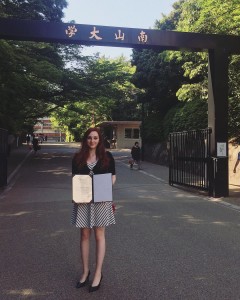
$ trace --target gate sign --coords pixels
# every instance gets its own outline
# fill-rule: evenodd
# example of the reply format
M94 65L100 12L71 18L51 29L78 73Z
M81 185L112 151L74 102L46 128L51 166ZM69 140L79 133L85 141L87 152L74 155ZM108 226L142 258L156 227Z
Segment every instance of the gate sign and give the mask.
M226 143L217 142L217 157L226 157L227 155L227 147Z
M167 50L190 49L196 51L201 51L209 49L222 48L231 53L240 53L240 37L236 36L229 36L209 34L190 33L182 32L132 28L103 26L55 22L48 22L32 20L22 20L6 18L0 20L0 38L4 39L53 42L69 44L92 45L137 48L153 48Z

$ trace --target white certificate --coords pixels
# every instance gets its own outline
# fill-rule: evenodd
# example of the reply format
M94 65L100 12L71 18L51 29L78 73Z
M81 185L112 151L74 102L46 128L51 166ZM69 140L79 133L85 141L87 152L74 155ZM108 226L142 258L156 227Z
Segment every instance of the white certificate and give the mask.
M113 201L112 188L112 175L111 173L107 173L105 174L101 174L93 175L93 198L94 202L100 202Z
M91 202L93 198L92 191L92 178L88 175L74 175L72 178L72 198L75 203L87 203Z

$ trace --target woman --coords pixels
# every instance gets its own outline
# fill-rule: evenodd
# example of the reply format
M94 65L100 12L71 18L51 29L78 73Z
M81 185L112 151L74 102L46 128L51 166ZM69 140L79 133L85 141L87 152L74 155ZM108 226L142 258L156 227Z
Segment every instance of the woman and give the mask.
M90 272L89 267L89 259L90 237L93 228L96 242L96 267L92 284L89 288L89 292L94 292L100 288L102 277L102 267L105 254L105 227L112 224L115 224L115 220L113 211L112 202L91 203L93 202L85 204L78 204L74 203L72 218L72 223L81 229L80 234L80 244L81 256L83 268L83 272L79 282L77 283L76 288L84 287L89 281ZM110 152L105 151L104 145L104 141L98 128L91 128L86 131L83 138L81 150L77 153L75 155L72 162L72 175L78 174L89 175L97 174L112 173L112 183L114 184L116 180L115 169L115 162Z
M38 138L34 136L33 137L32 143L34 152L36 154L39 149L40 151L40 147L38 142Z
M136 142L135 143L131 150L132 160L130 164L130 169L133 169L133 165L135 161L138 165L138 166L139 171L141 166L140 162L141 164L140 158L141 160L141 147L140 149L139 144L140 143Z

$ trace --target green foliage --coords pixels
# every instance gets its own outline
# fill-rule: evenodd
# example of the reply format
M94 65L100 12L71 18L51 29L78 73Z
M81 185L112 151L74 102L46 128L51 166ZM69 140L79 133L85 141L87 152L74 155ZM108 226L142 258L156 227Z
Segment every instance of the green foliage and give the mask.
M147 142L151 143L158 142L163 140L163 121L159 114L151 114L151 116L145 118L144 123L141 134L144 138L144 141Z
M134 51L132 63L136 66L136 73L133 78L134 85L144 89L148 110L150 120L152 115L154 119L158 113L159 119L163 119L163 130L165 139L170 130L179 130L198 129L207 127L205 107L207 102L208 94L208 57L206 52L201 52L195 53L183 51L160 52L150 50ZM240 31L240 9L239 0L227 1L229 0L180 0L173 5L173 11L167 16L164 15L161 20L155 22L156 29L163 30L174 30L186 32L194 32L218 34L230 34L239 35ZM232 55L229 59L229 128L230 136L236 136L237 132L240 132L239 111L240 93L240 55ZM191 115L187 116L185 110ZM203 114L202 119L199 111ZM197 107L198 100L200 107ZM184 102L180 105L176 103ZM150 139L149 132L147 137Z
M144 121L144 129L142 133L145 141L162 141L164 138L164 133L163 120L164 116L172 106L176 106L178 101L176 94L182 83L188 83L184 76L184 72L181 63L177 58L171 56L171 52L155 50L134 50L132 57L132 64L136 66L136 72L131 81L139 88L144 89L145 93L143 97L144 99L147 116ZM163 16L163 19L155 23L156 28L162 30L174 30L182 7L175 2L175 11L170 14L170 16Z
M156 29L165 30L175 30L179 20L180 16L182 12L182 6L185 0L179 0L172 5L173 9L168 16L164 15L162 15L162 19L158 20L155 21L155 27Z
M144 127L145 140L151 142L159 142L166 141L169 135L169 133L195 129L202 129L207 128L207 118L208 120L207 111L207 102L204 100L195 100L188 102L182 102L172 107L168 112L163 118L158 114L154 114L150 117L146 119Z
M53 107L52 103L57 103L58 106L61 99L57 99L61 88L61 84L63 77L63 70L64 64L58 50L58 46L44 43L20 42L0 40L0 95L1 99L0 106L0 126L16 132L32 128L38 117L45 115L47 111ZM61 0L55 1L51 0L47 1L1 1L0 12L0 17L13 17L21 19L30 19L52 21L61 21L63 14L62 9L66 7L67 3L65 0Z
M17 43L13 42L0 41L0 59L5 62L0 66L1 75L0 76L0 91L1 99L5 99L0 104L1 111L0 120L1 126L13 130L21 129L26 125L34 124L37 118L48 114L54 107L62 105L71 99L73 91L73 83L76 78L67 76L68 71L64 70L64 65L54 46L47 44L40 43L20 42ZM3 117L7 115L7 120ZM18 116L17 121L14 116Z
M135 96L139 91L129 81L135 69L130 64L130 63L121 57L113 60L106 59L105 57L98 58L92 59L85 69L84 80L85 86L88 90L88 95L84 98L71 102L71 104L66 104L62 109L61 107L55 110L52 114L57 125L57 126L70 133L76 141L80 140L84 132L91 126L95 126L101 122L114 119L115 120L133 120L139 113L140 108L137 104L137 100Z
M137 87L145 90L145 95L146 101L148 105L148 113L154 113L165 114L171 106L176 104L177 100L176 93L180 86L181 80L184 80L183 73L181 66L176 59L170 59L169 55L166 51L162 52L158 52L151 50L145 50L139 51L134 50L133 55L132 63L137 65L136 72L133 76L132 81Z
M238 0L229 1L225 0L188 0L183 3L181 16L177 25L177 30L181 31L220 34L227 34L240 35L240 6ZM182 65L185 70L185 75L189 77L189 78L198 79L198 82L192 84L187 87L182 87L178 92L179 100L186 100L199 98L203 99L207 97L207 71L206 54L198 53L193 55L191 59L187 61ZM240 55L232 55L229 60L229 137L239 136L240 129L239 114L240 90Z
M67 7L67 0L33 0L29 1L19 0L2 0L0 6L0 17L14 17L20 19L32 19L36 20L55 21L61 21L64 15L62 10Z
M105 120L115 118L127 116L136 118L137 112L135 94L139 91L129 81L135 69L122 57L112 60L96 57L81 57L81 47L76 45L66 45L0 40L0 95L1 99L0 106L0 126L13 131L30 130L40 117L49 116L55 111L53 117L57 126L73 134L79 139L80 135L76 133L78 130ZM63 14L62 10L66 7L67 2L62 0L38 1L4 1L0 2L1 17L16 17L20 19L29 19L51 21L61 21ZM124 112L126 107L128 111Z
M132 66L122 57L115 60L111 60L104 57L82 57L81 52L81 47L76 45L64 45L41 43L5 41L0 40L0 127L8 128L12 131L24 130L32 127L37 118L52 114L56 125L66 131L78 141L81 137L81 133L88 127L104 120L134 120L141 119L141 108L143 102L147 116L144 121L143 133L145 140L159 141L165 138L171 130L177 130L198 129L206 127L207 74L208 70L207 53L203 52L196 53L179 51L175 52L157 50L133 50ZM240 35L240 11L239 0L179 0L173 6L173 10L168 16L163 15L161 20L155 21L155 28L161 30L176 30L180 31ZM20 19L29 19L61 22L63 11L67 4L65 0L14 1L4 0L0 2L0 17L16 17ZM240 130L239 108L240 98L240 55L232 55L229 59L229 120L230 136L236 136Z
M240 24L240 6L238 0L230 0L232 1L224 0L190 0L182 2L182 12L179 21L177 25L177 30L180 31L208 33L226 34L230 34L239 35L240 31L239 22Z
M208 99L208 90L207 83L203 84L204 83L196 83L194 84L183 84L176 94L179 100L187 102L187 101L191 101L199 99Z
M166 140L168 139L169 133L174 132L175 130L173 122L173 120L175 116L178 112L180 109L184 107L185 103L181 102L183 103L179 103L171 108L164 117L163 120L163 140L167 141Z
M184 105L178 109L174 115L173 120L172 118L171 129L175 132L177 132L186 130L201 129L207 128L208 121L207 110L207 102L204 100L195 100L188 102L184 103Z

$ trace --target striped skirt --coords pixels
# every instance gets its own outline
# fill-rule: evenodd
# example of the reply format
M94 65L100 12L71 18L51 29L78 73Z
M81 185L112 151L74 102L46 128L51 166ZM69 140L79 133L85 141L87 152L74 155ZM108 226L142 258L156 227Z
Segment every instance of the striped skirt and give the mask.
M73 209L71 221L72 224L79 228L83 228L104 227L113 224L115 224L115 219L112 206L112 202L100 202L100 203L78 204L74 203L73 205Z

